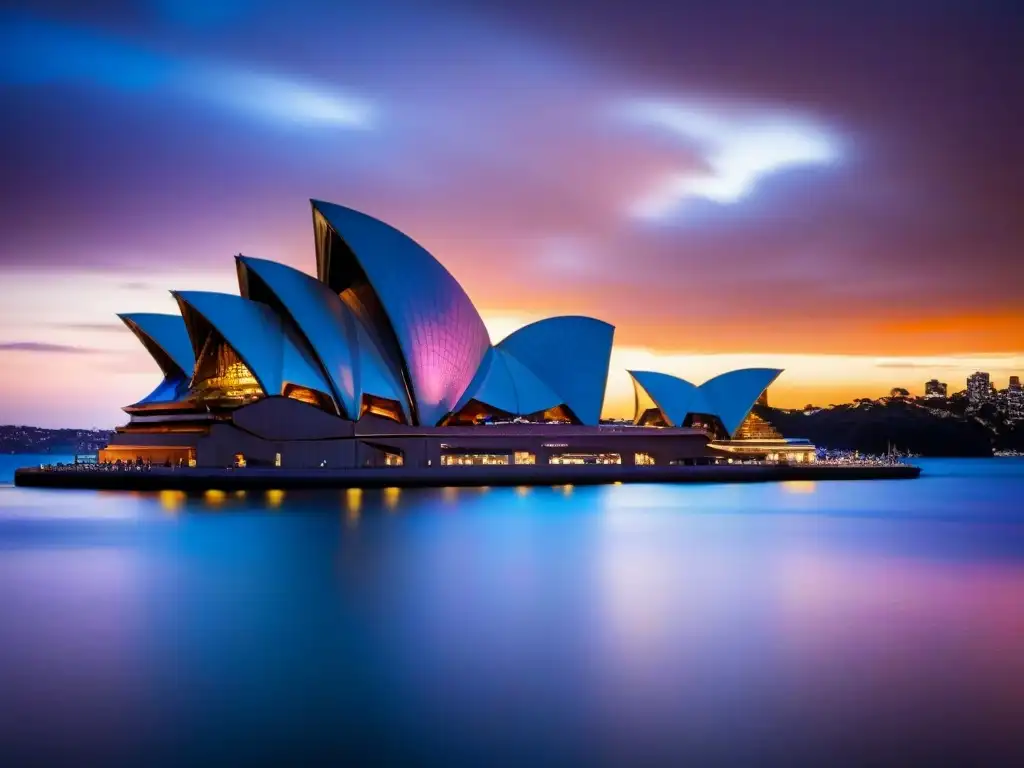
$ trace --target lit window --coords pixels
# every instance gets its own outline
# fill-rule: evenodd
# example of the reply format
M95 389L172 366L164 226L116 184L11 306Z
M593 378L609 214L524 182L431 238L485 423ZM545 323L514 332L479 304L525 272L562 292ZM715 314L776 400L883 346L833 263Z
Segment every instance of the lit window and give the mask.
M397 401L389 399L377 397L372 395L364 394L361 402L360 413L360 417L368 413L373 415L392 420L399 423L404 423L404 416L400 405Z
M262 396L263 392L259 383L250 370L218 334L213 333L208 338L200 354L196 369L196 384L194 390L199 399L205 402L223 402L227 404L235 404L252 400Z
M569 454L559 454L549 457L549 464L571 464L575 465L586 464L621 464L621 455L617 453L598 453L592 454L573 453Z
M287 398L295 400L329 411L333 411L333 402L329 396L317 390L289 383L284 386L284 394Z
M480 466L507 465L510 463L508 454L445 454L441 456L441 464L445 466Z

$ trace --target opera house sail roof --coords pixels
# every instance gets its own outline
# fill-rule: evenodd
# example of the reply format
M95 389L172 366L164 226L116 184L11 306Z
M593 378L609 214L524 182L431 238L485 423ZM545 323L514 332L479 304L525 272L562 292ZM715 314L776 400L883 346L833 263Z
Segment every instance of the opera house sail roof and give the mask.
M659 419L669 426L684 426L695 416L713 417L719 420L725 433L731 437L735 434L758 399L783 371L777 369L750 368L732 371L718 376L698 386L680 378L663 373L647 371L629 371L636 394L635 423L640 424Z
M396 340L416 419L422 424L437 424L450 413L473 378L490 346L489 335L475 307L453 276L421 246L400 231L365 214L333 204L313 201L314 218L317 231L317 254L318 276L349 305L361 312L382 337Z
M316 276L271 260L242 255L236 257L239 295L173 290L181 315L129 314L120 316L154 358L164 378L149 396L126 408L134 417L230 411L259 399L279 397L302 401L328 414L355 422L368 414L415 427L467 425L491 418L598 424L604 400L615 327L594 318L575 316L553 317L528 324L494 345L476 307L450 272L414 239L378 219L340 205L312 200ZM731 434L779 371L754 369L725 374L697 387L681 379L651 372L633 372L640 423L640 394L665 426L682 426L691 413L714 414Z

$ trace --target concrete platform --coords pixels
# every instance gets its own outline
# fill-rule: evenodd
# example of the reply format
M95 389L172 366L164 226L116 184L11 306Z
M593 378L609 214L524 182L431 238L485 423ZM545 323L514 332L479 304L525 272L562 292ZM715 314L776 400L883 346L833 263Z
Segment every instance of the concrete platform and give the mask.
M532 465L413 468L396 467L361 469L331 469L293 470L273 468L215 469L192 468L184 469L154 468L148 471L47 470L36 467L17 469L14 484L23 487L146 491L167 490L200 491L211 490L264 490L269 489L479 486L576 485L623 483L727 483L750 482L911 479L920 476L921 468L907 465L813 465L628 466L624 465Z

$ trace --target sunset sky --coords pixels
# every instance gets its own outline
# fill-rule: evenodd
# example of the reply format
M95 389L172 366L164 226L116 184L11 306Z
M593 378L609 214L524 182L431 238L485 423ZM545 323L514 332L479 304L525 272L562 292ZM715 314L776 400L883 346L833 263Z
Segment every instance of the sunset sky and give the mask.
M1002 388L1010 374L1024 372L1024 69L1021 65L1024 14L1019 3L994 0L834 1L788 0L517 2L378 0L369 4L317 0L148 0L35 2L0 12L0 179L0 423L110 427L126 419L118 408L143 397L157 382L159 371L114 313L175 310L168 289L237 290L232 254L240 252L315 270L309 197L335 201L384 219L418 239L457 277L482 312L495 341L526 322L553 314L592 314L617 326L605 415L631 415L632 397L625 368L658 369L699 381L738 365L770 365L787 369L770 393L774 405L795 406L879 395L898 385L917 393L934 376L961 390L966 375L980 367Z

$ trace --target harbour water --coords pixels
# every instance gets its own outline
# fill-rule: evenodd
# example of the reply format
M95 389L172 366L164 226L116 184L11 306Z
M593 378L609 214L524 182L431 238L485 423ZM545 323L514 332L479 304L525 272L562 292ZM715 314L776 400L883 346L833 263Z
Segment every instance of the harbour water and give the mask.
M1024 756L1024 459L922 460L923 478L912 481L683 486L672 485L208 494L53 491L12 488L13 468L37 459L4 456L0 466L0 755L31 763L177 765L202 762L299 764L314 759L489 765L600 763L795 764L1013 762Z

